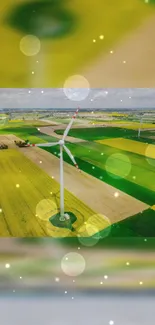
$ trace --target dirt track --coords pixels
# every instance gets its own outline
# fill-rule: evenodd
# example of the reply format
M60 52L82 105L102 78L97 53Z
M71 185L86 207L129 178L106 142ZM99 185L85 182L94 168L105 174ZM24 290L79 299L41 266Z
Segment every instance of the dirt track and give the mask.
M85 70L82 74L88 79L91 88L131 88L137 87L138 88L154 88L155 84L155 66L154 62L155 54L155 33L153 32L155 29L155 15L154 15L145 22L145 23L129 36L125 39L115 48L108 50L113 50L113 54L108 53L106 57L105 55L99 59L92 65ZM124 60L127 63L123 63Z
M54 132L54 130L59 129L65 129L66 127L66 125L60 125L56 128L57 127L41 127L40 129L41 133L43 133L54 137L60 139L62 139L62 135L60 135ZM66 139L66 141L73 143L83 142L87 142L85 140L76 138L69 136L67 136Z

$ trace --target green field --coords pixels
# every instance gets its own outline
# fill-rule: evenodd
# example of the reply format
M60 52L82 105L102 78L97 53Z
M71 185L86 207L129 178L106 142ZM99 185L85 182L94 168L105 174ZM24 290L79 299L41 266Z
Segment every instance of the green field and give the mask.
M93 141L107 138L111 138L136 136L137 134L138 133L134 130L127 130L122 128L114 127L113 128L109 127L97 127L93 128L89 127L91 128L80 128L82 129L77 128L71 129L68 135L74 137L90 141ZM55 132L58 134L63 134L64 130L56 130Z
M148 142L146 138L152 135L155 135L155 133L152 131L151 130L147 131L142 131L141 133L141 137L143 138L138 139L138 134L137 130L128 129L116 127L93 127L88 128L77 128L71 129L68 135L73 137L90 141L95 141L104 139L109 138L115 138L119 137L124 138L132 138L138 141L144 141ZM54 131L58 134L63 134L64 130L60 130L62 129Z
M46 135L42 133L36 128L32 126L24 126L22 122L22 126L17 126L17 127L13 125L14 126L8 127L8 126L4 128L0 129L0 135L14 134L16 136L23 140L27 140L27 139L32 143L38 143L53 142L57 140L57 139L51 136Z

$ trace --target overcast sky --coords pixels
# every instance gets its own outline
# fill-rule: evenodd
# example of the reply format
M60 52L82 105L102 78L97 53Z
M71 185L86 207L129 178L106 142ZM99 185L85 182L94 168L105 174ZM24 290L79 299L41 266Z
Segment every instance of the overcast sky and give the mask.
M28 89L22 88L18 89L4 88L0 88L0 109L7 108L77 108L77 107L94 109L97 108L146 108L150 109L155 108L155 88L151 89L147 88L127 89L89 89L63 89L59 88L35 89ZM65 91L71 99L66 96ZM84 99L82 98L87 97Z

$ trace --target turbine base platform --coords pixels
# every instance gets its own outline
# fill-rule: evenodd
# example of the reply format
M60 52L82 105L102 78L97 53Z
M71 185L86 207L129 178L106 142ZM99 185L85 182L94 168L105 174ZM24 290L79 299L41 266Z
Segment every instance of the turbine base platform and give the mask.
M49 219L50 222L53 226L61 228L66 228L72 230L70 231L75 231L74 227L72 225L77 219L77 218L74 213L70 212L65 212L64 215L64 220L61 220L61 217L60 212L51 217ZM66 214L66 219L65 217ZM68 215L68 219L67 217Z

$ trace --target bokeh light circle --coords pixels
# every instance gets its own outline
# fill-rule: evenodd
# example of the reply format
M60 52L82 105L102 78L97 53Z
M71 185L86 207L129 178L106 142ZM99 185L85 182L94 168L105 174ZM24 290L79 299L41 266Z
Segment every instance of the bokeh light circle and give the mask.
M88 246L88 247L96 245L100 239L102 239L106 237L110 234L111 230L111 223L109 219L105 216L101 214L95 214L89 218L78 230L78 232L77 236L80 243L84 246Z
M112 177L118 179L127 177L130 173L131 169L131 162L128 156L124 154L119 153L115 153L108 157L108 158L106 161L105 168L108 174Z
M100 238L99 230L94 226L89 223L87 223L85 224L79 228L77 238L78 236L78 240L83 246L90 247L95 246L98 242Z
M84 77L80 75L74 75L70 77L65 81L63 89L64 93L69 100L76 101L81 101L85 100L88 96L90 91L90 86L88 80Z
M155 167L155 145L148 145L145 151L145 154L147 162L151 165Z
M62 270L66 275L71 276L78 276L82 274L84 272L86 264L85 261L84 257L80 254L75 252L71 252L67 254L62 258L61 265Z
M27 35L23 37L20 42L20 49L23 54L27 56L34 56L38 54L41 48L41 44L39 38L33 35Z
M42 200L37 204L36 209L36 217L37 217L42 220L47 221L48 221L51 216L52 211L57 209L57 206L54 200L48 199L44 199Z

